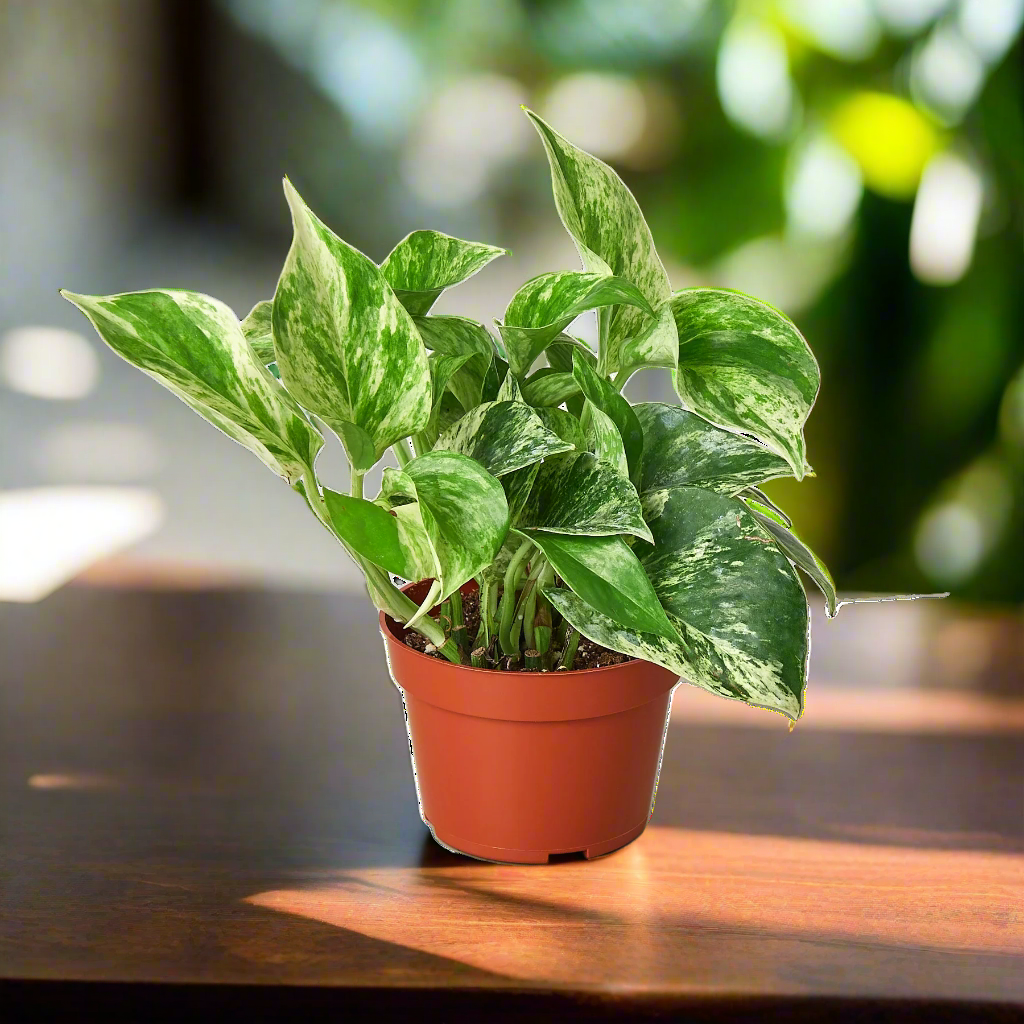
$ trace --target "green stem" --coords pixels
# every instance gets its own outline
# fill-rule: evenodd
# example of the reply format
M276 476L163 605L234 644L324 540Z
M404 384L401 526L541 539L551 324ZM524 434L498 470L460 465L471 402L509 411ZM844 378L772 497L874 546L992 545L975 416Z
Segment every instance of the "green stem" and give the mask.
M534 545L531 540L524 540L513 556L506 570L501 601L499 640L502 650L507 656L518 655L518 644L513 645L511 635L516 603L516 587L520 568Z
M406 440L402 439L392 445L392 449L400 468L404 468L412 459Z
M463 601L461 591L456 590L450 597L451 618L452 620L451 633L464 658L471 653L467 627L465 622Z
M350 474L350 495L361 498L363 497L363 488L364 472L351 469Z
M570 628L567 644L559 661L558 668L567 670L572 669L580 640L580 632L574 628Z
M421 434L415 434L411 439L414 452L417 457L426 453L429 449L429 448Z

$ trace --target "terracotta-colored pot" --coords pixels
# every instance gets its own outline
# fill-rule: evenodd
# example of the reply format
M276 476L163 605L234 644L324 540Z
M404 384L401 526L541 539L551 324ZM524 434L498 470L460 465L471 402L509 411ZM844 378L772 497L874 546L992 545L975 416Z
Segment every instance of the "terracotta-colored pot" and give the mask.
M674 687L679 678L664 668L640 661L587 670L542 673L506 672L456 665L418 652L404 644L405 628L381 612L380 625L392 677L403 696L413 772L421 817L440 846L486 861L545 864L553 854L579 853L589 859L617 850L641 834L652 814ZM405 588L414 600L424 599L426 583Z

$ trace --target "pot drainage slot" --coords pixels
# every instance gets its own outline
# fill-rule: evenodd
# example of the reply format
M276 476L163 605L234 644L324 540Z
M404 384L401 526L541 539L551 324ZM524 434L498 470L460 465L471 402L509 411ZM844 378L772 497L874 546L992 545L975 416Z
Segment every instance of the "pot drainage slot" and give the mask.
M581 861L586 859L586 851L582 848L581 850L563 853L557 853L549 854L548 861L549 864L577 861Z

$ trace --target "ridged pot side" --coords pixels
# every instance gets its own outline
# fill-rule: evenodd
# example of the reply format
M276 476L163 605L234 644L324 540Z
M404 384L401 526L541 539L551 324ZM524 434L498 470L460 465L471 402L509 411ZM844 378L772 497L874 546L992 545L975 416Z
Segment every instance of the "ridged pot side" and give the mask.
M479 858L503 862L546 863L551 854L580 853L589 859L615 850L640 835L651 816L676 676L664 668L640 661L588 670L551 673L504 672L456 665L418 652L403 643L405 628L381 612L380 624L392 678L402 694L421 816L441 846ZM427 592L424 583L405 588L415 601Z

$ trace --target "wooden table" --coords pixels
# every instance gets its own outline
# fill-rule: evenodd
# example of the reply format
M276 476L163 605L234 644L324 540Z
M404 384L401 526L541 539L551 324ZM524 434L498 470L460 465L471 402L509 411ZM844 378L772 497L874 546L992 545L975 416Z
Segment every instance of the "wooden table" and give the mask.
M373 613L360 597L235 590L168 592L78 586L31 606L0 606L0 1017L46 1020L238 1013L299 1019L341 1011L428 1020L603 1019L619 1015L694 1020L1024 1020L1024 693L1020 615L969 614L950 605L858 606L817 627L806 715L791 734L782 719L681 686L677 692L654 818L641 839L607 858L534 867L495 866L452 855L433 844L417 813L399 696L388 679Z

